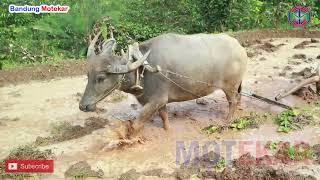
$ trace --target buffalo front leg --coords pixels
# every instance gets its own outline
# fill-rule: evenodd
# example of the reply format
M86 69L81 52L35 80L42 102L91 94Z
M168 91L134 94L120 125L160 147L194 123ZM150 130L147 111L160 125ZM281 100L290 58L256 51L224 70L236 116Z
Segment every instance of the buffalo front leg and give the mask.
M152 115L157 111L163 106L167 103L160 103L150 102L144 105L141 113L138 118L138 120L132 122L131 127L129 131L129 135L130 137L135 136L139 133L144 126L145 122L146 122L151 119Z
M170 127L169 124L167 109L166 105L162 106L159 110L159 115L161 118L163 123L163 127L165 130L169 130Z

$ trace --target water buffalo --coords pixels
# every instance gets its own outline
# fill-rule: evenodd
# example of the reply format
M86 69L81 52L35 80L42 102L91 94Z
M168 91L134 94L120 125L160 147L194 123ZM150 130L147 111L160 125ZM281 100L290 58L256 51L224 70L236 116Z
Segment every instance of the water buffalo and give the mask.
M246 70L247 56L245 49L241 46L237 40L225 34L205 34L183 35L170 33L161 35L139 44L138 49L144 56L134 62L130 61L127 57L116 56L113 52L116 42L114 39L110 39L104 43L101 53L97 55L94 51L94 45L98 35L93 40L88 49L87 60L88 58L88 82L86 88L79 105L80 110L85 111L94 111L96 107L96 103L108 96L113 90L118 89L125 92L134 94L131 89L135 82L137 68L141 68L145 59L153 67L157 66L161 68L163 73L157 73L148 71L144 72L144 76L141 82L143 89L142 94L136 96L138 101L143 105L143 109L137 120L127 124L128 128L127 135L129 137L133 134L137 134L143 127L145 122L151 119L152 115L158 111L163 123L164 129L168 129L169 125L166 104L173 102L177 102L190 100L205 96L213 92L217 89L221 89L225 92L229 105L229 112L226 121L230 121L236 109L236 105L240 100L240 96L241 84L243 76ZM189 77L194 80L205 82L211 84L198 83L189 79L166 73L166 70Z

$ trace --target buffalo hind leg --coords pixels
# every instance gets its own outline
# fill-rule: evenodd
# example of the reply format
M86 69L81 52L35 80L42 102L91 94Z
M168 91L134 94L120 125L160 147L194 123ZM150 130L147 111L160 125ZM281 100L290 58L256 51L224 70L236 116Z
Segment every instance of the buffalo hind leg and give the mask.
M237 96L237 105L240 109L241 107L241 97L242 97L240 93L241 93L242 89L242 84L241 82L238 88L238 89L237 93L238 91Z
M231 122L232 124L232 119L236 110L237 104L238 104L239 96L238 98L239 94L239 93L236 92L238 91L234 91L229 89L228 90L224 90L227 99L229 104L229 111L227 116L226 123L228 126Z
M163 123L163 127L165 130L169 130L170 126L169 125L168 114L166 105L162 106L159 110L159 115L161 118Z

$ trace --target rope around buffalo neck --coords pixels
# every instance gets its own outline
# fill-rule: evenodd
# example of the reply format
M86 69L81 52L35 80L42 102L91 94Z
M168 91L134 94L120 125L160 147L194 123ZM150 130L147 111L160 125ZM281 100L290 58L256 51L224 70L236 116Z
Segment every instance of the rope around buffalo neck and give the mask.
M127 74L123 74L120 80L115 83L115 84L111 90L106 91L106 93L104 93L104 95L95 102L95 104L99 102L105 98L106 97L112 92L116 89L120 88L122 83L125 78L125 75Z

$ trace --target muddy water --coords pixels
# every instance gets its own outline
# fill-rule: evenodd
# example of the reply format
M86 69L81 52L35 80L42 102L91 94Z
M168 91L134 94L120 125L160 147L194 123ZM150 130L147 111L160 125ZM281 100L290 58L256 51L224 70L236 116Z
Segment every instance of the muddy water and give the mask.
M193 101L169 104L170 131L162 130L162 124L158 116L154 115L152 123L147 123L142 135L146 140L145 144L139 144L121 149L109 150L116 137L112 126L107 125L106 128L97 130L87 136L43 147L42 149L52 149L56 155L55 164L55 174L43 176L44 179L64 179L64 173L70 165L82 160L87 161L94 170L103 169L105 179L116 179L123 173L133 168L139 171L151 170L160 168L169 173L173 172L176 167L176 149L178 141L182 141L188 152L191 142L198 142L200 147L209 141L218 143L222 156L230 155L233 159L246 151L258 156L264 155L256 152L257 144L270 140L297 141L305 141L311 144L320 144L320 127L309 127L287 134L280 134L276 132L277 127L271 122L265 122L257 129L252 129L239 132L230 130L221 134L207 135L201 132L202 128L211 124L221 124L226 116L228 106L221 90L207 97L208 105L198 105ZM96 113L85 113L78 110L79 93L83 92L86 82L86 77L80 75L79 77L59 79L43 82L34 82L14 86L0 87L0 159L4 158L9 152L13 148L23 144L34 142L38 136L49 136L51 124L64 121L77 125L83 125L85 119L89 117L102 117L114 121L132 119L137 116L141 107L137 105L138 111L130 105L138 102L130 95L120 102L114 103L108 98L97 106L103 110ZM248 70L243 83L243 91L252 91L263 96L273 98L280 92L296 84L290 81L290 73L299 71L305 67L314 66L317 62L316 58L319 54L320 43L312 45L317 47L307 47L303 49L292 49L295 45L307 39L292 38L288 39L274 39L271 43L275 45L284 43L275 52L267 52L254 45L247 48L256 54L248 61ZM242 111L238 110L238 115L249 111L268 112L278 112L283 109L245 97L242 97ZM278 75L292 58L293 54L303 53L309 58L313 58L313 62L305 62L301 59L301 64L291 66L292 70L287 72L286 77ZM280 100L286 104L291 105L304 104L301 100L292 96ZM303 173L310 173L320 177L319 167L312 166L313 171L304 169ZM232 151L226 149L224 142L235 143ZM243 146L245 140L250 143ZM301 166L289 168L301 169ZM200 155L204 150L200 148ZM155 177L142 177L153 179ZM240 146L245 147L242 151ZM263 40L264 43L270 40ZM261 60L262 56L266 60Z

